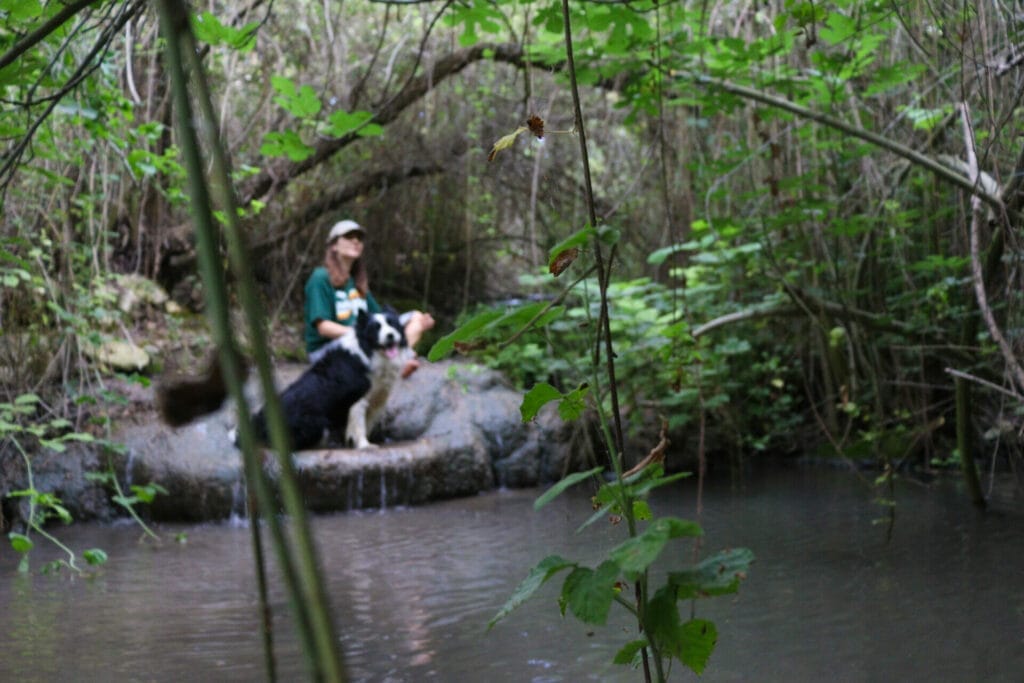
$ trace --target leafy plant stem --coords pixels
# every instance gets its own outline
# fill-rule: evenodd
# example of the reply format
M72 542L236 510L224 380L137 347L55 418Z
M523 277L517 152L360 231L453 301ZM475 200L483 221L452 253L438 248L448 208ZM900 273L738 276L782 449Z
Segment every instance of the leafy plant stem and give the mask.
M159 536L144 522L138 514L133 505L129 504L122 504L122 506L139 526L143 530L144 534L157 541L161 540ZM121 500L126 500L127 498L116 476L110 476L110 480L115 490L117 498ZM113 475L114 470L113 463L108 460L108 470Z
M575 124L578 135L584 178L585 197L590 226L595 230L593 242L598 277L600 311L597 329L597 351L603 338L605 349L605 360L614 429L614 435L608 433L607 420L600 419L617 479L622 480L622 461L624 442L617 390L613 344L608 303L608 289L611 266L615 253L614 245L607 262L605 261L594 201L585 126L583 118L574 60L571 23L568 0L562 0L562 9L567 65L573 100ZM644 630L644 606L646 602L646 570L635 583L636 611L640 630ZM627 520L630 538L637 536L635 522L631 508L623 492L623 513ZM650 659L647 648L641 648L645 681L651 681ZM664 681L660 654L651 642L651 649L659 681ZM599 361L600 355L599 350L595 355L595 361ZM604 403L599 398L598 404Z
M256 492L263 515L267 519L295 613L299 633L315 679L342 682L345 676L314 552L307 520L295 481L280 402L276 400L267 347L252 276L237 228L237 207L228 168L189 21L188 8L179 0L163 0L160 4L161 25L166 39L168 69L171 73L182 151L188 165L193 215L210 319L225 378L239 411L239 431L247 482ZM276 512L274 498L257 451L247 403L242 390L240 367L228 317L226 287L218 254L211 198L206 182L196 129L200 117L193 118L186 73L186 61L194 78L207 141L213 157L213 176L226 219L229 259L239 285L239 295L249 326L256 361L267 402L272 441L280 462L282 497L297 537L297 557L292 557ZM266 609L266 595L260 596Z
M29 512L26 528L26 536L31 529L55 545L67 555L67 560L62 560L61 563L80 574L84 572L76 563L76 553L45 530L37 520L37 503L35 495L28 496ZM31 464L31 460L18 439L12 438L11 440L23 458L26 468L26 478L28 485L28 490L35 493L35 486Z

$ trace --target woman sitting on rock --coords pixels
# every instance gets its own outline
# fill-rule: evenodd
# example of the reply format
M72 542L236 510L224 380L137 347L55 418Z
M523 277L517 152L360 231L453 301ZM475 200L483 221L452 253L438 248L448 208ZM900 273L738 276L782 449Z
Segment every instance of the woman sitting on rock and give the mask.
M360 309L373 314L382 310L370 291L366 271L362 261L366 229L353 220L346 219L335 223L328 232L324 264L313 271L305 285L305 328L304 335L309 361L314 364L323 354L327 343L346 334L351 334ZM435 321L429 313L418 311L408 311L401 316L409 349L413 349L425 332L433 327ZM402 377L407 377L420 366L414 354L403 367Z

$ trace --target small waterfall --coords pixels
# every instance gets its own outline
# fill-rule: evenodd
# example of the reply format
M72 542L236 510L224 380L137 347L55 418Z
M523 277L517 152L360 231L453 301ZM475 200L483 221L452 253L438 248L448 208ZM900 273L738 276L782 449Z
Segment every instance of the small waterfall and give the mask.
M412 504L412 497L415 479L412 464L406 464L405 468L406 478L406 487L404 501L404 505L409 506Z
M360 469L357 475L356 484L355 509L361 509L363 506L362 502L363 484L363 471Z
M239 476L232 486L232 497L230 513L228 522L231 527L244 527L248 525L247 506L247 487L245 481L244 476Z
M136 457L135 450L128 448L124 469L124 490L129 492L133 481L133 470Z
M388 492L387 491L387 473L383 466L379 469L380 475L380 510L383 512L387 507Z

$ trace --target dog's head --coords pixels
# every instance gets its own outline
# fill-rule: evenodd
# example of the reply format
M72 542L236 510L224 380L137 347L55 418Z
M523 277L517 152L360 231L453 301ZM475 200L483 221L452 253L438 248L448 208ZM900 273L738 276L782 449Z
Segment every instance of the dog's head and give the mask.
M377 351L384 353L390 359L396 359L401 349L407 346L404 330L397 314L393 309L387 308L384 312L370 314L362 310L358 314L356 329L361 346L368 356Z

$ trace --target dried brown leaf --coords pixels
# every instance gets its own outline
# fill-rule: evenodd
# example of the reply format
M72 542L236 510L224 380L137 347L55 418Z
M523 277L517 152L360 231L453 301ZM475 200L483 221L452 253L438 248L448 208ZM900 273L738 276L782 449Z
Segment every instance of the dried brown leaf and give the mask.
M552 275L556 277L566 270L575 260L578 256L579 250L577 246L561 251L552 261L549 269Z
M535 114L533 114L528 118L527 125L531 133L539 139L543 139L544 135L544 120Z
M461 354L467 354L485 347L487 343L481 339L476 341L470 342L454 341L454 347L457 352Z

